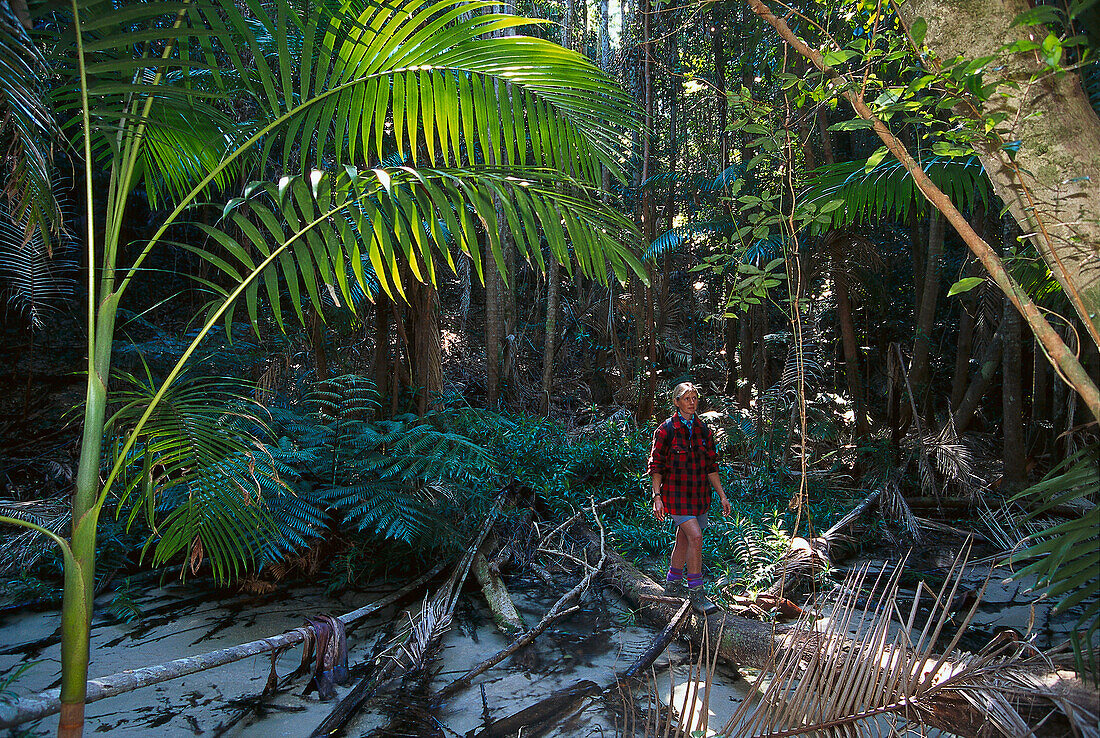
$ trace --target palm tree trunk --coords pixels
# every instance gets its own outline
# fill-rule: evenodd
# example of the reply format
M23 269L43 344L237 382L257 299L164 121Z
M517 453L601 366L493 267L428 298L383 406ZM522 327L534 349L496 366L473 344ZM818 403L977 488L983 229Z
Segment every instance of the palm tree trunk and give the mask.
M559 311L560 281L560 269L557 261L551 254L549 258L547 280L547 292L542 374L542 388L540 400L540 409L545 416L549 414L550 401L553 372L557 326L557 315Z
M434 286L411 280L408 284L407 334L410 340L410 362L417 394L417 412L422 417L434 405L442 389L441 341L439 319L439 303L438 292Z
M1004 475L1002 489L1006 492L1016 492L1026 486L1026 450L1024 441L1021 372L1022 366L1021 327L1018 313L1006 297L1004 301L1004 320L1005 332L1003 356L1002 398Z

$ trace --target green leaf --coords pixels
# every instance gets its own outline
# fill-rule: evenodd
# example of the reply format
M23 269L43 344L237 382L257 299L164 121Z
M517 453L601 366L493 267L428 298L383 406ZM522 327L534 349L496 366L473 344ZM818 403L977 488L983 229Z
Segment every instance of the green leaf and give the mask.
M983 277L967 277L955 282L950 288L947 294L948 297L967 292L977 287L985 281Z
M923 44L928 28L927 22L924 18L918 17L913 23L910 28L910 34L916 46L920 46Z
M1015 17L1010 24L1010 28L1021 25L1032 26L1059 23L1062 16L1061 10L1055 7L1042 5L1024 11Z
M829 130L836 131L848 131L853 130L868 129L873 127L873 122L861 118L857 118L839 122L829 126Z
M881 146L867 159L864 165L864 172L868 173L881 163L885 157L890 153L886 146Z

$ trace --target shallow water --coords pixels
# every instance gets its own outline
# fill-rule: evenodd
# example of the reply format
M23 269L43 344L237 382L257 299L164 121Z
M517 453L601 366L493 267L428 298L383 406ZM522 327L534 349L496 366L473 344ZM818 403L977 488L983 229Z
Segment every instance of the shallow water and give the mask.
M540 636L534 648L493 668L434 712L426 710L425 688L431 694L507 644L493 625L477 592L467 590L432 662L432 677L427 684L404 685L373 701L349 724L346 736L463 736L540 701L552 692L588 680L604 689L639 656L657 634L652 628L636 624L632 613L608 590L588 594L581 609ZM299 587L261 596L175 585L152 589L136 597L143 617L129 625L100 614L93 627L92 675L104 675L222 648L277 634L302 625L308 615L345 613L384 596L401 583L379 583L373 590L333 598L316 588ZM270 658L266 654L89 704L86 734L109 733L113 736L307 736L336 704L301 695L309 677L301 677L274 696L260 698L270 671ZM22 664L32 664L6 690L22 696L57 686L59 676L58 613L0 614L0 684ZM975 619L977 640L1003 625L1026 631L1030 622L1039 644L1062 639L1072 627L1073 615L1058 616L1026 590L1030 582L1004 581L1008 570L972 565L965 573L964 586L977 589L989 577L988 589ZM554 726L540 735L569 737L617 735L623 723L622 710L611 707L613 700L589 697L563 710ZM688 673L693 661L686 647L675 643L655 664L653 691L666 706L672 694L679 709L690 689ZM709 686L709 729L719 727L738 707L749 685L730 670L719 667ZM396 618L407 624L409 615L391 608L364 621L349 634L351 670L365 660L383 627ZM535 584L518 582L512 587L517 606L529 626L537 623L557 595ZM298 666L302 650L297 646L278 657L277 672L282 678ZM57 720L53 716L27 728L26 735L52 735ZM355 681L337 689L343 696ZM870 561L868 566L882 568L885 562Z
M655 637L654 629L633 624L633 616L610 593L591 593L580 610L543 634L537 641L534 655L525 654L496 666L433 713L428 713L412 687L404 686L393 695L374 700L350 724L345 735L464 735L535 703L554 691L588 679L603 688L614 683L615 674L627 668ZM306 616L322 613L341 614L383 597L397 584L333 599L318 589L301 587L265 596L246 596L226 590L201 590L175 585L153 589L137 598L143 617L129 625L100 615L93 625L91 674L104 675L218 649L277 634L302 625ZM307 736L336 704L301 695L309 677L302 677L275 696L260 698L272 664L265 654L88 704L86 734L109 733L113 736ZM32 665L14 680L8 691L23 696L56 686L60 675L57 612L0 615L0 680L28 661ZM478 594L467 592L435 656L430 687L434 692L508 643L491 623ZM585 698L578 712L544 734L551 736L613 736L621 719L598 698ZM376 614L348 634L352 669L366 657L382 627L396 616L406 623L409 615L391 610ZM528 625L535 624L557 596L533 587L513 594ZM674 644L656 665L663 701L668 704L670 666L688 661L687 650ZM735 674L718 675L711 694L712 707L741 701ZM302 650L298 646L280 655L276 667L281 678L297 668ZM52 735L56 717L26 727L29 735ZM675 666L676 682L685 680L687 666ZM352 687L353 681L337 690L342 696ZM393 722L398 716L406 718L403 727Z

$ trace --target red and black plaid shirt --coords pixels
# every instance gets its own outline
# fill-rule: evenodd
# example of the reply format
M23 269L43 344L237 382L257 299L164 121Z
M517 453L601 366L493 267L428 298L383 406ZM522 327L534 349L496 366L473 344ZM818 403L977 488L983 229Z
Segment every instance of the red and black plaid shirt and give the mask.
M712 431L695 415L691 434L678 412L661 424L655 430L652 448L648 464L648 475L660 474L662 478L660 492L665 512L671 515L701 515L709 509L711 494L707 475L718 471L715 445Z

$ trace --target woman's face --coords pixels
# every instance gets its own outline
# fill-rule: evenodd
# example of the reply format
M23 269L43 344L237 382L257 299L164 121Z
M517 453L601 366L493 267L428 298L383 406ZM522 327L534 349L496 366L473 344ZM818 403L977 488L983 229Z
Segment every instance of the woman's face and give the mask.
M698 393L694 391L690 391L673 401L675 405L683 416L690 417L694 415L697 409L699 398Z

